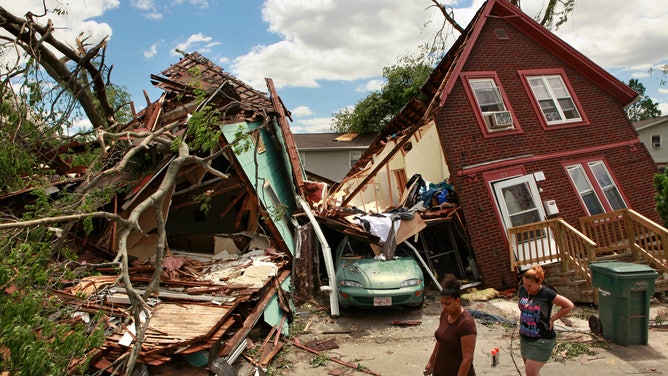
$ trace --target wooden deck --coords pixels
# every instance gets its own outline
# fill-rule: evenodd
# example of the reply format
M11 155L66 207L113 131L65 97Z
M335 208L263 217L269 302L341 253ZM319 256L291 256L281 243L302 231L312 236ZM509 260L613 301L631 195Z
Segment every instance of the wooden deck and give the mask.
M581 218L580 223L581 230L577 230L561 219L555 219L514 227L508 230L509 254L513 270L523 270L535 264L542 264L546 271L546 283L554 287L563 295L576 302L597 303L596 289L592 284L590 263L595 261L612 260L645 264L656 270L659 276L655 284L655 291L659 293L668 291L668 264L667 260L668 230L634 211L629 208L617 211Z

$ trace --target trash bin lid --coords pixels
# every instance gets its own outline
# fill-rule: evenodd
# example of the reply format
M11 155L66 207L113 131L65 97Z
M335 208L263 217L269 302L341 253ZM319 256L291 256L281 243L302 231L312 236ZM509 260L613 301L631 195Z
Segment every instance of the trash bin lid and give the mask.
M590 264L590 268L594 271L609 275L614 275L627 277L636 276L643 276L658 275L657 271L646 265L615 261L605 261L601 262L594 262Z

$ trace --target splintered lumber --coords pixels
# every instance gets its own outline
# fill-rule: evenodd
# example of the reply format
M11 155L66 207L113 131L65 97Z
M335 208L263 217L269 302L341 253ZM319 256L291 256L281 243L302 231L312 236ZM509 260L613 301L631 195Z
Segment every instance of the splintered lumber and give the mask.
M290 271L284 270L277 278L276 283L267 290L257 303L253 311L244 320L242 329L236 332L232 338L227 343L217 355L220 356L224 356L230 353L239 343L246 338L263 312L266 306L276 293L280 284L290 275Z
M229 307L222 306L200 305L185 305L179 304L161 303L155 307L150 322L150 326L171 337L186 340L197 338L206 338L213 332L214 332L230 312ZM152 336L148 335L144 343L151 343Z
M377 373L364 368L360 368L359 365L343 361L341 359L330 357L327 359L337 363L362 372L365 373L376 376L382 376ZM302 345L293 339L291 342L294 346L312 353L318 355L320 354L320 352L312 349L303 345Z

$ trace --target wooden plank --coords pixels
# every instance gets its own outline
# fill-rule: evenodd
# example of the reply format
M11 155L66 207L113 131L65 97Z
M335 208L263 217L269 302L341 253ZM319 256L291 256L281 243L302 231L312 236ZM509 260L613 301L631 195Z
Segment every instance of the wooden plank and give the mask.
M230 308L223 306L213 306L185 305L166 303L160 303L154 310L149 325L170 336L188 339L200 336L204 336L208 334L212 327L217 327L219 322L229 314Z

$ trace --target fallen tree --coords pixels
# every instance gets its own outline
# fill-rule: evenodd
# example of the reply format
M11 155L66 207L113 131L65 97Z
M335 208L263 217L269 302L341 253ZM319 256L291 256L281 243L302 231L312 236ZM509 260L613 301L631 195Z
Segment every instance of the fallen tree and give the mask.
M69 314L63 306L37 307L48 295L44 289L58 288L61 282L54 272L64 273L73 271L54 262L70 260L72 243L69 234L83 227L86 235L99 230L99 223L110 221L116 224L115 256L109 265L118 270L118 278L126 288L131 304L131 320L137 329L136 342L128 356L120 357L113 366L114 372L132 373L150 320L146 299L158 293L163 258L167 249L164 208L175 188L177 175L185 166L196 166L216 177L226 179L228 175L212 167L211 161L221 156L230 148L244 143L250 136L242 133L235 141L223 145L217 121L220 116L209 102L221 93L222 87L212 91L199 90L197 81L188 90L197 106L186 123L151 129L135 130L137 117L124 95L114 96L123 91L109 82L112 68L105 63L106 37L91 45L85 36L79 35L73 47L53 36L55 24L39 22L47 13L17 17L0 6L0 26L7 34L2 39L5 56L14 56L13 62L2 71L0 89L3 100L1 123L2 135L11 145L0 157L7 165L23 167L2 171L5 193L29 190L37 196L17 211L4 211L0 226L4 259L12 257L14 267L4 269L0 279L5 303L19 305L21 292L41 291L30 299L25 311L36 316L47 314L67 323ZM30 343L11 341L17 330L6 327L0 328L2 335L0 369L26 369L33 360L25 355L27 345L41 348L38 354L58 352L72 358L34 370L33 374L49 374L66 373L74 358L84 357L91 346L99 345L99 322L95 332L88 326L65 325L81 337L69 349L56 347L56 330L43 332ZM158 238L153 277L144 292L135 289L129 275L128 239L133 232L145 233L138 221L143 213L152 211L155 215ZM116 195L125 193L131 186L112 182L137 181L152 156L156 161L169 160L157 189L134 206L127 217L105 209ZM90 128L78 130L74 136L65 133L79 109L90 122ZM44 192L59 182L69 186L56 195ZM78 265L79 277L91 272L95 265ZM35 279L28 270L38 265L41 274ZM34 320L44 327L50 318L41 317ZM84 153L72 153L74 147L84 149ZM48 75L50 84L43 84ZM16 175L27 176L17 180Z

